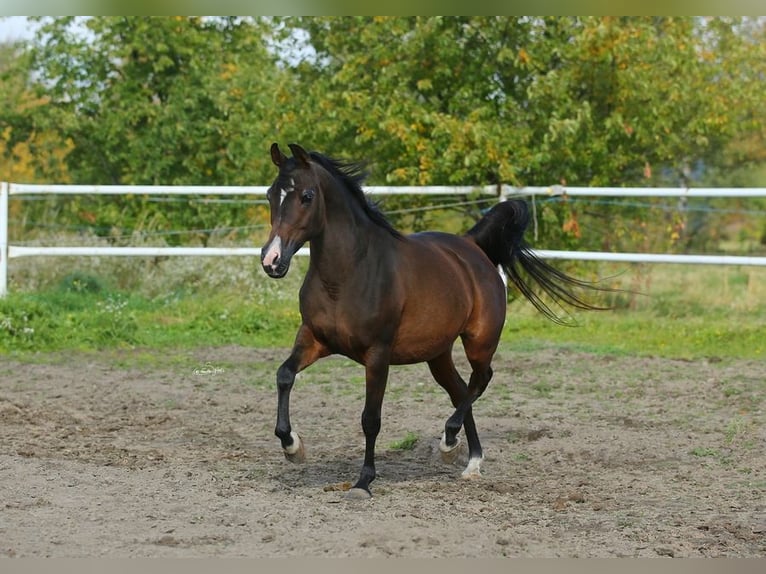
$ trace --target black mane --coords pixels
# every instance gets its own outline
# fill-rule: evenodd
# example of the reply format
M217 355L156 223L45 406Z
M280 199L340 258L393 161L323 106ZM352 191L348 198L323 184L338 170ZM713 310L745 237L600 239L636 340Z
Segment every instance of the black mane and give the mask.
M359 204L367 216L377 225L384 228L394 237L401 238L402 234L396 229L392 225L376 205L370 201L362 188L362 184L368 175L365 163L327 157L317 152L310 152L311 159L320 165L335 178L341 181L352 196Z

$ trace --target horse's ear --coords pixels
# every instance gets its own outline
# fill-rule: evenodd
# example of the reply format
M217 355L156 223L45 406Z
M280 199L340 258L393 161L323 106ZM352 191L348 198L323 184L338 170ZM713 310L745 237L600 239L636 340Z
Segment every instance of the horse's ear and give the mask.
M278 144L276 142L271 145L270 152L271 150L271 156L273 163L278 167L282 167L283 163L287 161L288 158L283 154L279 148Z
M302 147L297 144L292 143L288 145L293 154L294 158L298 161L301 166L306 168L309 167L310 156Z

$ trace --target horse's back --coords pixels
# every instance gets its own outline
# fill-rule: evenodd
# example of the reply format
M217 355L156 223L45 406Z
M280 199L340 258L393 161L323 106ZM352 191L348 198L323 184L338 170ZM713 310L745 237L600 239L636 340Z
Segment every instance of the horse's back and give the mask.
M411 247L410 252L420 268L433 268L442 280L444 277L474 285L474 290L484 296L487 289L499 292L504 291L502 280L498 282L499 276L496 268L486 255L471 237L438 232L423 232L410 235L406 238Z

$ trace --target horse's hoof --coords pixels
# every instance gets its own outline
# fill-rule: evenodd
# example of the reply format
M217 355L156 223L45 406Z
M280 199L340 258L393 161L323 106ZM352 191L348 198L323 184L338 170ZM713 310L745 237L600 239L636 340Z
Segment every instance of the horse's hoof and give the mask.
M350 488L345 494L346 500L354 501L361 500L366 500L370 499L372 495L368 490L361 488Z
M458 459L462 451L461 447L462 443L461 439L457 436L457 442L452 446L447 446L444 436L442 439L439 445L439 449L442 461L448 464L454 464Z
M291 435L293 439L293 444L288 447L283 449L284 455L287 460L293 463L301 463L305 462L306 458L304 443L299 435L291 431Z
M469 461L467 466L461 475L461 478L465 480L473 480L480 479L481 477L480 467L483 460L483 456L479 458L471 458Z

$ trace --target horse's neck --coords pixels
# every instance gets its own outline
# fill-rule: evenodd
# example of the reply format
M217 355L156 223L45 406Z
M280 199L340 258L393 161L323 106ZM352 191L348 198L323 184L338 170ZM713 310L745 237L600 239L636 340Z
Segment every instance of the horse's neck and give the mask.
M311 266L324 282L332 278L333 283L341 283L352 275L351 270L357 270L367 262L378 260L381 251L391 248L390 243L396 241L389 232L376 224L362 211L346 204L340 209L334 206L327 210L328 218L322 234L311 240Z
M313 262L321 268L325 268L336 274L341 274L346 270L356 267L369 256L370 251L380 247L381 235L371 222L367 225L360 225L350 222L346 222L342 224L330 223L319 236L311 241L311 257Z

